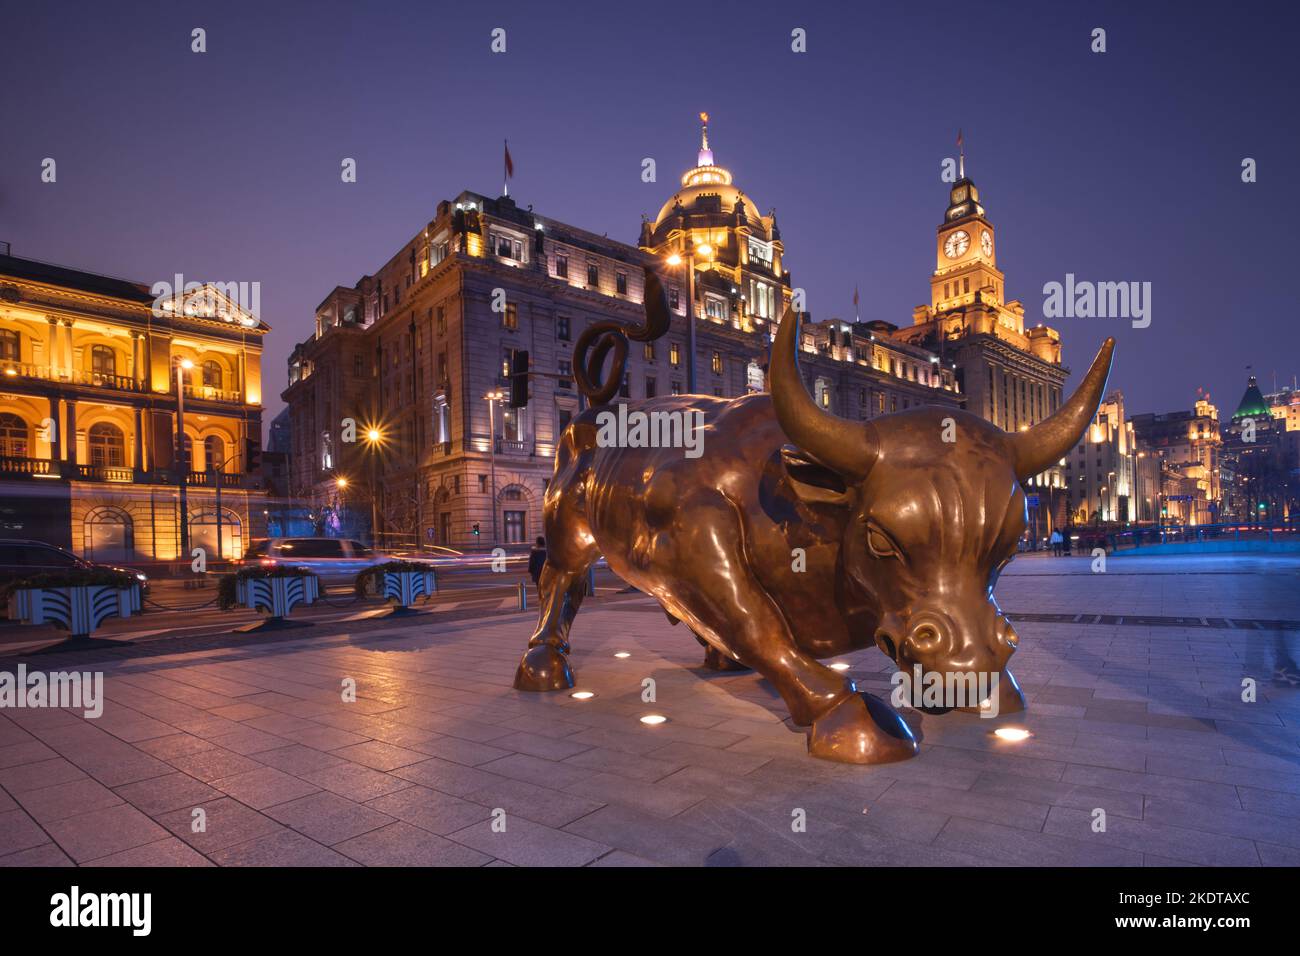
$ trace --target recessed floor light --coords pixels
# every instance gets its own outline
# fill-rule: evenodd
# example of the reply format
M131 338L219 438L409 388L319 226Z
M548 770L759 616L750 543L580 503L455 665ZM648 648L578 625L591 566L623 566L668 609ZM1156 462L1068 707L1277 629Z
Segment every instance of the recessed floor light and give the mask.
M651 714L640 718L641 723L649 725L658 725L666 722L668 718L664 716L655 714Z
M830 668L837 671L844 671L850 669L850 664L843 662L837 662L830 665Z
M614 656L621 659L625 658L629 658L631 656L629 652L620 651L615 653Z
M577 691L570 695L573 699L585 700L593 698L595 696L594 692L588 691Z
M1013 727L1004 727L993 731L994 735L1000 739L1012 742L1021 742L1033 736L1031 732L1023 728Z

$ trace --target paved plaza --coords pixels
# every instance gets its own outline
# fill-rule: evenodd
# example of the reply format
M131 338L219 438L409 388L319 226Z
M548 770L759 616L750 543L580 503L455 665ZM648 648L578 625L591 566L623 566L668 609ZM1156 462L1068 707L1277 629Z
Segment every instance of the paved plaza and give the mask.
M705 671L700 646L639 593L604 597L582 610L571 634L578 688L593 698L516 693L510 682L534 615L509 613L458 622L427 618L349 633L302 630L258 643L236 636L219 644L168 643L28 657L28 668L104 671L106 703L98 720L60 709L0 711L0 865L1117 865L1300 865L1300 694L1273 681L1274 667L1300 652L1300 558L1283 556L1111 557L1104 574L1092 573L1089 559L1034 556L1014 561L996 588L1022 639L1011 664L1030 701L1030 711L986 721L972 715L905 713L920 741L920 755L904 763L868 768L812 760L771 687L754 674ZM891 662L871 648L844 658L861 689L888 698ZM1025 726L1034 736L1015 744L991 736L994 726ZM1242 677L1258 680L1258 701L1242 703ZM656 702L641 702L643 679L655 679ZM341 699L348 678L356 681L356 702ZM638 721L651 712L669 719L656 727Z

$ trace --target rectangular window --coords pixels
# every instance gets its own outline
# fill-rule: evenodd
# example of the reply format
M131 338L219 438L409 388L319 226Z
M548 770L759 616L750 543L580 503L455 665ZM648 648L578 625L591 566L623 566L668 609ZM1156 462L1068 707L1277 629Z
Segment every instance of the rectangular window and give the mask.
M671 381L671 395L678 395L682 394L682 383L679 381Z
M568 390L573 388L573 384L571 380L572 372L571 362L567 360L562 360L558 362L558 370L560 377L557 381L557 388Z
M670 343L670 364L675 368L680 366L680 346L676 343Z
M570 410L562 408L558 412L559 430L562 432L567 429L572 420L572 414Z
M569 341L571 336L570 321L568 317L561 316L557 318L557 338L562 341Z
M446 322L445 310L443 306L438 306L436 310L436 327L438 335L444 335L447 329Z
M616 290L618 295L627 295L627 274L622 272L616 272Z
M656 397L657 391L657 386L656 379L648 375L645 380L645 396L647 399Z
M503 324L506 329L518 329L517 305L513 303L507 303L506 310L503 314Z
M568 270L568 255L556 254L555 259L555 273L558 278L567 278L569 273Z
M525 511L504 511L504 527L506 543L516 544L523 543L525 539Z
M722 374L723 370L723 362L721 353L718 351L712 351L711 367L714 374Z
M524 246L522 240L503 234L495 234L492 239L493 248L496 255L501 258L520 262L524 261Z
M597 263L588 263L587 270L587 285L590 287L598 287L599 283L599 271Z
M354 357L354 377L359 379L364 377L364 357L360 354L356 354Z
M725 320L727 311L726 303L722 299L711 296L706 296L706 314L709 318L719 320Z
M676 310L680 308L680 302L679 291L675 286L669 289L669 303L671 309Z
M486 493L487 491L488 475L482 474L478 476L480 494L481 493Z

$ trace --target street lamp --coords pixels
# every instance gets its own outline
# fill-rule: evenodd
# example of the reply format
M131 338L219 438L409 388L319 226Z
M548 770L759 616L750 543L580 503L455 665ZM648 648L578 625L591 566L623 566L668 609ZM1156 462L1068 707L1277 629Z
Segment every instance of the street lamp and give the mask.
M370 480L372 531L371 535L373 547L378 547L377 473L377 464L378 452L383 442L383 435L381 429L374 427L369 427L365 436L370 452ZM346 486L346 478L338 479L340 489Z
M484 400L488 402L490 427L489 441L490 459L490 490L491 498L490 505L492 512L492 542L495 546L498 542L498 525L496 491L495 454L496 435L495 430L495 415L494 410L497 402L502 401L506 396L500 388L485 393Z
M187 497L188 469L188 461L185 451L184 412L184 372L193 370L193 363L189 358L177 359L176 369L177 377L177 453L179 461L178 475L181 543L182 556L187 559L190 557L190 540Z
M687 323L688 340L687 371L687 394L696 394L695 295L695 257L697 253L707 259L712 256L713 248L707 243L698 243L686 255L688 286ZM683 261L682 256L676 252L667 257L667 263L671 266L679 266Z

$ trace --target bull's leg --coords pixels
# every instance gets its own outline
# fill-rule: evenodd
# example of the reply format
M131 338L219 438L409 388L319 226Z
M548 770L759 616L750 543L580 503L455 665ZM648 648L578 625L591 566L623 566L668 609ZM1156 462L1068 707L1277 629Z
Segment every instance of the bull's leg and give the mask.
M556 567L549 561L544 567L539 583L541 598L538 624L516 672L514 687L519 690L547 691L571 688L574 684L574 678L566 657L569 650L568 633L585 589L586 581L585 571L566 571Z
M704 666L709 669L720 671L745 671L751 668L735 659L720 652L692 629L692 634L700 645L705 649ZM674 624L678 623L677 619L669 615L670 619Z
M703 629L713 634L776 687L796 724L812 727L807 746L813 755L838 761L865 764L884 763L912 757L917 746L901 716L887 706L858 694L851 680L815 660L799 648L781 612L751 574L738 544L742 537L737 526L739 519L730 503L719 495L691 507L692 526L678 528L673 550L678 554L661 556L689 569L688 587L681 605L690 609Z

